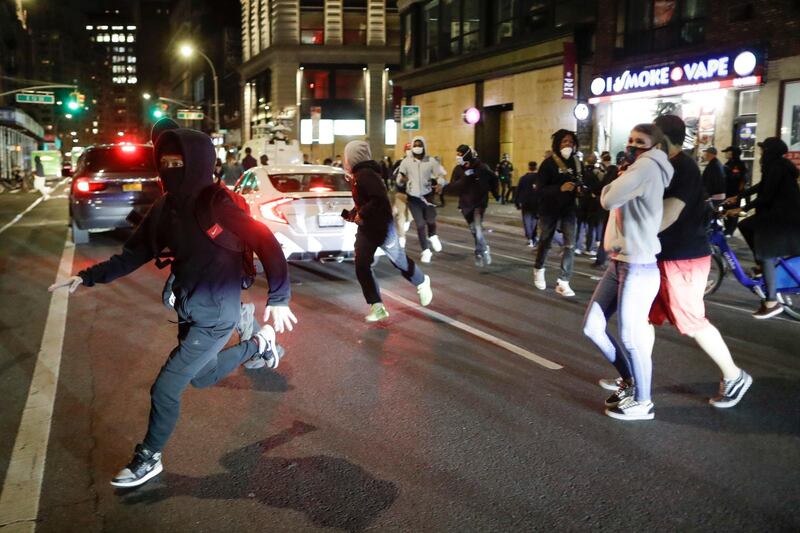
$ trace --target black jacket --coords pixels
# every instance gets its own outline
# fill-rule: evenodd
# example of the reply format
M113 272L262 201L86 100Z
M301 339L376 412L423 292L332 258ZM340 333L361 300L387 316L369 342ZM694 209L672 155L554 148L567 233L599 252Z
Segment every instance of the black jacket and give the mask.
M490 192L495 198L499 198L499 183L498 176L484 163L478 159L474 159L465 166L456 166L453 171L450 182L447 186L447 192L459 195L459 209L466 210L481 208L485 209L488 205L488 196Z
M221 302L225 299L239 303L242 279L244 275L242 253L233 251L216 244L211 235L202 230L196 213L198 197L206 187L217 187L212 182L215 156L209 136L193 130L177 129L162 134L156 147L156 161L160 156L160 149L166 142L178 147L184 158L184 167L179 178L171 181L162 176L167 187L167 193L156 202L124 245L121 253L80 272L84 285L91 286L97 283L108 283L133 271L155 258L165 249L169 249L173 258L171 270L175 278L172 290L179 302L196 296L204 301ZM220 227L214 230L215 237L229 231L246 243L262 261L269 286L268 305L286 305L291 297L288 268L281 246L271 231L242 210L226 195L214 195L218 200L213 209L220 221Z
M362 221L357 230L363 233L370 239L381 244L385 241L388 232L389 226L393 219L391 206L383 179L380 165L375 161L370 160L359 163L353 167L352 172L353 178L352 191L355 207L351 213L351 220L355 220L355 214L359 215Z
M537 189L537 184L538 174L535 172L528 172L521 177L517 185L516 191L515 202L516 207L523 210L537 214L539 207L539 197Z
M722 165L718 159L716 157L708 163L703 171L702 176L703 181L707 197L726 193L726 188L725 175Z
M757 258L768 258L795 255L800 255L800 189L797 182L798 170L791 161L779 156L762 162L762 177L760 182L742 193L747 200L744 211L755 209L753 217L754 239L754 252ZM754 194L758 194L755 199L749 198ZM769 157L765 152L764 157Z
M724 166L725 173L726 193L726 197L731 197L740 194L745 188L748 178L748 170L746 165L739 159L731 159Z
M553 216L564 216L576 213L576 200L577 190L566 192L560 190L563 184L570 181L577 182L580 175L580 166L573 155L565 162L558 153L544 160L539 168L537 188L540 195L540 204L539 209L540 215ZM565 165L565 170L561 169L557 163L556 157Z

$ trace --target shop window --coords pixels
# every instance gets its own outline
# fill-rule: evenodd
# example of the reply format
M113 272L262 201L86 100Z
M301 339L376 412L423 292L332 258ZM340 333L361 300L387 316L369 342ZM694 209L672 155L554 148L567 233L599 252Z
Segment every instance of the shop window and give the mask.
M741 91L739 94L739 106L738 115L756 115L757 113L759 90L751 90L747 91Z
M335 98L342 100L353 100L365 98L364 72L360 70L336 70L334 74L335 80Z
M303 72L303 87L302 91L303 97L317 100L322 99L327 99L331 97L330 90L330 72L323 70L313 70L305 69Z
M705 30L708 13L708 0L627 0L624 17L618 19L618 31L617 46L625 56L664 50L676 47L702 42L705 37Z

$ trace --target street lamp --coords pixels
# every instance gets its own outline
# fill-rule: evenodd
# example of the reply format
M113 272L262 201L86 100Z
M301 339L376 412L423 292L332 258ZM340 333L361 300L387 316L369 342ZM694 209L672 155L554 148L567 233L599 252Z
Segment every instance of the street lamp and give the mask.
M146 92L142 94L143 99L146 100L150 100L151 98L151 94L147 92Z
M218 85L218 77L214 66L211 60L202 51L195 49L190 43L184 43L179 48L179 52L181 56L187 59L191 58L195 52L202 57L207 62L211 69L214 86L214 118L215 126L218 131L221 127L219 117Z

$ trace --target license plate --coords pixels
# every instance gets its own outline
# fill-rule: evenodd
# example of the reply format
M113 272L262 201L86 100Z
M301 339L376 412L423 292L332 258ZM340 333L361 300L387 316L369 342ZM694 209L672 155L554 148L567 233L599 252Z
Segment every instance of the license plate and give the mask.
M340 214L332 213L334 214L318 214L318 224L320 228L327 227L340 227L344 226L344 220Z
M142 184L139 182L135 183L129 183L123 184L123 191L127 192L138 191L142 191Z

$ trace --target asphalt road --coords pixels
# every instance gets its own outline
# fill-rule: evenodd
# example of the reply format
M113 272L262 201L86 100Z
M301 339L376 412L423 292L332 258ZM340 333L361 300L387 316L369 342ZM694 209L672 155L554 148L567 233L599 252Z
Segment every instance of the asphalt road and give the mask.
M782 319L758 322L748 315L757 302L730 278L709 302L708 315L723 333L738 363L756 378L743 403L731 410L715 410L705 402L718 386L717 368L691 341L670 328L658 329L654 360L655 421L627 423L606 418L597 378L614 376L609 366L581 333L581 317L595 283L587 259L576 260L575 299L532 288L531 254L520 238L494 231L489 236L496 262L481 271L472 265L471 239L464 228L441 225L444 250L423 268L433 279L434 299L429 313L412 304L416 292L382 258L378 272L391 318L382 325L366 325L361 318L367 311L351 263L293 265L293 309L301 321L295 331L280 338L288 353L277 372L238 370L215 388L186 391L177 430L164 452L165 473L138 490L116 491L107 483L145 433L150 385L175 341L174 316L159 303L164 274L150 265L111 285L79 289L69 300L60 372L36 529L40 531L541 531L625 530L794 531L800 529L800 373L797 362L800 323ZM0 479L4 479L40 344L57 266L67 238L65 198L55 198L36 207L0 236L0 390L4 391L0 422ZM76 248L73 271L118 251L125 234L95 234L90 245ZM0 227L33 202L30 195L0 195ZM243 299L263 305L266 291L263 279ZM545 359L563 368L549 369L525 354ZM409 251L418 255L415 236L409 232ZM555 283L556 268L548 269L548 283Z

